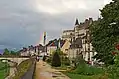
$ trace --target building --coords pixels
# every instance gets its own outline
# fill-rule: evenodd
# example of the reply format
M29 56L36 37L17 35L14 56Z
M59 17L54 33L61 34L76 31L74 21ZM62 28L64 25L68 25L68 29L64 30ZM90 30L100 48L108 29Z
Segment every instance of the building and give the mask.
M81 54L82 42L81 38L77 38L75 41L75 37L71 43L70 47L68 51L68 56L71 61L74 61L76 57L80 54Z
M50 41L47 45L47 53L48 55L52 55L53 53L57 48L57 44L56 41L58 40L53 40L55 41Z
M62 34L62 40L66 40L71 41L71 40L74 35L74 30L64 30Z
M19 51L21 57L22 56L29 56L29 52L26 51L28 51L27 48L23 47L24 48Z
M59 47L64 54L68 55L68 50L71 44L68 40L64 40L58 39L60 40L54 39L56 40L49 41L49 43L47 45L47 53L50 55L52 55L55 50Z
M26 47L28 48L24 48L24 46L19 52L21 57L22 56L29 56L38 55L44 51L44 46L43 46L40 44L36 46L31 46L33 45Z
M90 38L90 32L89 27L91 23L92 25L93 19L91 18L87 19L85 19L85 20L83 23L79 23L77 18L76 20L74 30L74 32L72 36L71 37L71 45L68 51L68 55L70 59L71 60L75 58L76 58L77 55L82 54L82 56L85 61L89 61L93 62L95 60L92 58L95 54L96 56L96 53L93 49Z
M61 48L61 52L62 50L64 54L67 55L68 55L68 49L70 48L71 42L70 44L69 40L64 40L62 44L64 44L60 46L63 46Z

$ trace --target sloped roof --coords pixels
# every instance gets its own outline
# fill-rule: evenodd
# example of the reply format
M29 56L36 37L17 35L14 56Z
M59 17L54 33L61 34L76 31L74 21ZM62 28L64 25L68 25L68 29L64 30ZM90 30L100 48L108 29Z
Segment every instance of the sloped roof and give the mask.
M46 45L49 46L58 46L58 42L59 44L58 40L56 41L57 40L53 41ZM60 40L60 47L62 47L64 45L65 41L66 40Z

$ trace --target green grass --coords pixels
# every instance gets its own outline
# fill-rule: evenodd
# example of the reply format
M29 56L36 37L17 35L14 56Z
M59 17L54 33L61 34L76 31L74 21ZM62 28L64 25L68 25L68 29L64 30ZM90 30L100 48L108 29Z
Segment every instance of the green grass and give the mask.
M104 75L101 74L89 76L85 75L76 74L68 73L63 73L65 74L71 79L109 79L107 75L105 74L106 75L102 74Z
M20 63L17 68L17 72L15 76L14 75L13 79L20 79L20 77L24 75L32 65L32 63L33 63L31 59L27 59L29 60L26 60Z
M92 79L92 76L89 76L77 74L67 73L65 74L72 79Z
M5 78L9 73L9 65L6 63L2 63L0 60L0 79L5 79Z
M76 69L65 72L63 73L65 74L72 79L108 79L107 76L106 74L105 76L105 72L104 69L95 67L93 66L87 65L83 60L81 61L80 61L76 68Z

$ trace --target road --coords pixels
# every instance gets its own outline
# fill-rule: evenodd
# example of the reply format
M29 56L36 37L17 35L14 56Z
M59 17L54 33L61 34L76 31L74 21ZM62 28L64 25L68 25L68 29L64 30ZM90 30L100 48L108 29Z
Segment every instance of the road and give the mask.
M41 59L40 61L36 63L36 70L35 79L71 79L57 70L56 69L52 69L52 67L45 62L44 63Z

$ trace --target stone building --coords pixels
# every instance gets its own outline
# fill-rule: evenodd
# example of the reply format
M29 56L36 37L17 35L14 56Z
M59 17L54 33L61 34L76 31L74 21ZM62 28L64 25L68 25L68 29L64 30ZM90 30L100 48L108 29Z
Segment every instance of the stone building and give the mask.
M75 24L75 25L72 36L71 37L71 45L69 50L69 54L68 54L70 59L75 58L77 58L75 57L79 54L82 54L82 56L85 61L89 61L92 62L92 65L94 60L92 57L97 53L93 51L93 49L90 39L90 33L89 26L93 21L93 19L91 18L88 19L84 19L86 20L82 23L79 23L77 18Z
M71 40L74 35L74 30L64 30L62 34L62 40L66 40L71 41Z
M44 46L43 46L40 44L36 46L31 46L33 45L26 47L28 48L23 47L19 52L21 57L22 56L29 56L38 55L44 51Z
M58 46L64 54L68 55L68 50L71 44L68 40L61 40L60 38L60 41L55 39L56 40L50 41L47 45L47 53L50 55L54 54L53 53L57 48Z

